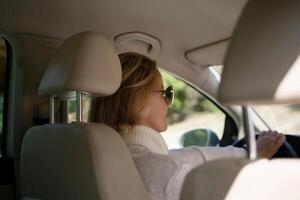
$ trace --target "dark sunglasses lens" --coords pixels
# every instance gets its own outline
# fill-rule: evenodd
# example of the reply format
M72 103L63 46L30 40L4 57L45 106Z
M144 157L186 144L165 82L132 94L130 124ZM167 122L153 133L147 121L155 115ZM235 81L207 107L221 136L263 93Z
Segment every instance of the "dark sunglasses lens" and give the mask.
M169 86L165 91L165 99L166 101L170 106L173 102L174 98L174 94L172 86Z

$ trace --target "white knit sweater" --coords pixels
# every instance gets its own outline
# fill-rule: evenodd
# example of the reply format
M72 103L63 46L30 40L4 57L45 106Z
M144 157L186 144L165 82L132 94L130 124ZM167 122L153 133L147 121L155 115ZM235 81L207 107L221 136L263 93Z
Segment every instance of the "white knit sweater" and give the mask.
M145 126L137 125L132 128L124 127L121 132L135 163L136 166L144 182L145 186L153 200L179 200L182 186L185 177L188 172L196 166L215 159L227 157L245 157L247 152L243 149L235 148L231 146L223 148L219 147L192 147L173 150L169 150L161 134L150 128Z

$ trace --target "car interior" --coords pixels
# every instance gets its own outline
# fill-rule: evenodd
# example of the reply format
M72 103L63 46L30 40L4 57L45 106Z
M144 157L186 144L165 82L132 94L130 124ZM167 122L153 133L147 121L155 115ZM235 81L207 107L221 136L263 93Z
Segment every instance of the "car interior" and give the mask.
M300 199L300 194L297 187L300 183L300 161L296 158L300 155L299 106L300 98L299 83L299 31L298 24L300 4L296 1L221 0L173 1L115 0L105 1L56 0L48 1L28 0L22 1L1 1L0 12L0 100L1 105L0 148L0 199L21 199L26 200L57 199L67 199L148 200L150 197L136 168L125 143L117 132L106 124L90 123L88 119L89 103L92 98L112 95L121 84L121 68L118 54L126 52L137 52L155 60L159 68L177 81L181 81L200 94L201 98L189 97L188 101L194 98L197 103L206 99L222 114L222 129L213 129L215 125L200 127L187 123L188 128L175 125L169 126L172 133L166 132L165 137L170 148L177 148L185 133L202 130L210 137L203 146L225 146L234 144L240 148L246 144L249 148L248 157L239 159L222 159L210 162L195 168L187 175L182 189L180 200L205 199ZM256 159L255 131L273 128L250 106L266 104L287 104L294 105L292 121L296 124L294 133L287 132L286 142L272 159ZM195 112L186 112L182 116L175 112L173 120ZM216 66L223 66L221 71L215 70ZM174 137L174 132L180 132L180 137ZM204 120L217 121L208 117ZM204 109L195 106L191 109Z

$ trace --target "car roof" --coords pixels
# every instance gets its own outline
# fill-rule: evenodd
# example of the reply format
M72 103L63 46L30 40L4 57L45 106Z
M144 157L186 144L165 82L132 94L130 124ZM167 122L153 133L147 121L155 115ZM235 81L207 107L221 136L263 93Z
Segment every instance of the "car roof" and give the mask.
M229 0L225 1L215 0L191 0L187 1L173 0L167 0L163 1L155 0L151 1L139 0L112 0L108 1L98 0L99 1L91 0L84 1L78 0L61 0L43 1L33 0L21 1L14 0L2 2L1 9L0 27L5 31L14 32L29 33L63 39L70 36L75 33L87 30L99 31L109 37L113 37L118 34L130 31L139 31L148 33L155 36L159 36L161 40L171 41L176 45L186 49L190 49L209 44L230 37L237 20L242 9L245 4L246 0Z
M175 0L167 0L163 1L155 0L151 1L145 0L112 0L108 1L100 0L54 0L48 1L30 0L24 1L12 0L2 2L0 10L0 33L23 33L44 36L63 40L76 33L84 31L96 31L101 33L108 38L112 40L118 35L125 33L132 32L144 33L158 39L161 46L159 54L152 58L156 60L159 66L189 81L197 86L201 86L207 78L206 66L210 64L219 64L220 57L224 55L226 48L216 46L216 50L221 52L215 54L211 53L208 61L203 60L206 51L211 51L208 46L230 38L246 0L191 0L187 1ZM192 57L196 57L196 63L188 59L187 54L186 53L194 49ZM116 47L119 52L128 51L128 49ZM213 62L218 59L218 63Z

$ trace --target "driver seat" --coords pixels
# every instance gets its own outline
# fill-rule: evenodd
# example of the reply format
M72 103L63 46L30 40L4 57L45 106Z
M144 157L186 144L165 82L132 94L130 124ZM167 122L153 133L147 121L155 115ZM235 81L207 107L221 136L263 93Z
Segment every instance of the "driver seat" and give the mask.
M104 124L77 122L69 124L49 124L30 128L25 135L22 147L20 169L22 199L64 200L66 199L113 200L127 199L134 200L148 200L149 196L140 177L127 148L120 135L112 128ZM72 91L78 91L87 93L92 96L105 96L113 94L118 88L121 82L121 68L119 59L113 47L106 38L94 32L84 32L75 35L65 41L53 57L42 79L39 89L39 94L58 98L64 96Z

